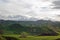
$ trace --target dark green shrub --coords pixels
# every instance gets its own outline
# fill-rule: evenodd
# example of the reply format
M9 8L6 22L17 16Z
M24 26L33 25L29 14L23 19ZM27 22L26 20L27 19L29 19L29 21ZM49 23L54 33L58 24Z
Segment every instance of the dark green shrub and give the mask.
M20 38L26 38L28 35L28 33L24 32L22 32L20 36Z
M0 36L0 40L6 40L4 37Z
M3 37L7 40L20 40L18 38L12 37L5 37L5 36Z
M59 38L55 40L60 40L60 38Z

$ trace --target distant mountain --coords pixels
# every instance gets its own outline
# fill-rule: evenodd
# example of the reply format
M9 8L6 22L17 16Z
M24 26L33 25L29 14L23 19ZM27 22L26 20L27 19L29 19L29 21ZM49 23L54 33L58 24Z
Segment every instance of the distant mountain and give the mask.
M35 21L39 19L31 17L30 17L18 15L10 16L4 16L0 15L0 19L3 20L10 20L21 21Z
M12 20L14 21L8 20L0 20L0 30L4 30L4 33L9 34L10 33L11 34L15 33L13 34L20 34L22 32L27 32L33 35L35 34L38 35L46 35L44 34L48 35L46 34L53 35L60 34L60 22L58 21L53 21L47 20L43 20L31 21L16 21Z

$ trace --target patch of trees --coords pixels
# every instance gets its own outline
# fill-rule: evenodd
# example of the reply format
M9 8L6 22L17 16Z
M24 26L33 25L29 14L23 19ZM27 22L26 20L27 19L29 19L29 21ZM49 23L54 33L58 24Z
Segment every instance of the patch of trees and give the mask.
M42 33L39 35L37 36L57 36L59 34L55 33L51 32L53 33Z
M4 34L4 30L0 30L0 35Z
M23 32L20 34L20 38L27 38L28 37L28 33L27 32Z
M60 40L60 38L55 39L58 40Z
M2 37L5 38L7 40L18 40L20 39L14 37L10 37L6 36L8 37L4 36Z
M18 23L15 23L11 24L8 26L3 28L7 29L5 31L4 29L2 30L0 30L0 34L3 34L3 31L5 32L6 31L10 32L14 34L21 34L21 32L27 32L31 34L29 35L51 35L52 36L57 35L59 34L53 31L53 30L48 28L47 25L43 25L40 27L41 26L36 26L32 24L27 26L28 25L24 25L24 26ZM53 26L52 25L52 27L53 27ZM0 28L1 28L1 27L0 26Z
M59 34L53 31L53 30L48 28L45 26L39 27L35 27L33 24L30 28L30 26L24 26L20 24L16 23L11 25L10 25L8 29L9 30L14 32L15 33L21 34L21 32L27 32L31 34L32 35L36 35L49 36L54 36Z
M6 40L4 37L0 36L0 40Z

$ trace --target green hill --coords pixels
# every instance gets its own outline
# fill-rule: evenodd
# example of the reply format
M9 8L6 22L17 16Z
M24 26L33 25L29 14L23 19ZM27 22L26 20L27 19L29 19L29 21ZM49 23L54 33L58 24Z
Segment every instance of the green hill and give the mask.
M4 34L19 34L23 32L26 32L30 34L31 35L56 35L60 33L60 22L54 21L55 22L51 21L47 20L49 21L45 20L41 20L35 21L14 21L4 20L0 20L0 32L2 30Z

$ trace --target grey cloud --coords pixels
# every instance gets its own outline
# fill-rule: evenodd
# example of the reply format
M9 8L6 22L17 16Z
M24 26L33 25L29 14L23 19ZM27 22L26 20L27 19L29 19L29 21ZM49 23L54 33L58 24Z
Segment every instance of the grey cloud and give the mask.
M55 1L53 2L54 6L53 10L54 9L60 9L60 0Z
M46 2L41 2L41 0L38 1L37 0L0 0L0 15L6 16L6 15L13 15L14 16L14 15L23 15L23 16L26 16L30 18L30 17L34 17L35 18L36 17L36 18L40 18L41 17L42 19L45 18L47 16L47 17L52 17L50 16L49 7L50 6L50 2L49 3L48 2L46 3ZM57 5L57 4L55 4L56 2L55 3L53 2L54 4ZM52 14L52 11L51 14ZM43 0L44 1L44 0ZM41 3L40 2L41 2ZM59 3L58 3L59 4ZM6 19L6 18L5 19ZM32 18L31 19L32 19Z
M60 17L60 15L57 15L57 17Z
M58 7L54 7L53 9L60 9L60 7L56 6Z
M8 0L1 0L4 2L8 2Z
M27 15L34 16L38 15L37 14L33 12L35 11L31 9L32 5L30 3L26 3L22 1L20 2L16 2L20 0L15 0L17 1L13 0L0 0L3 2L8 2L8 3L0 6L0 9L1 13L0 14L16 14L17 12L18 16L20 14L26 15L25 14ZM7 4L8 4L8 5L7 6Z
M0 0L0 3L6 3L10 1L7 0Z

